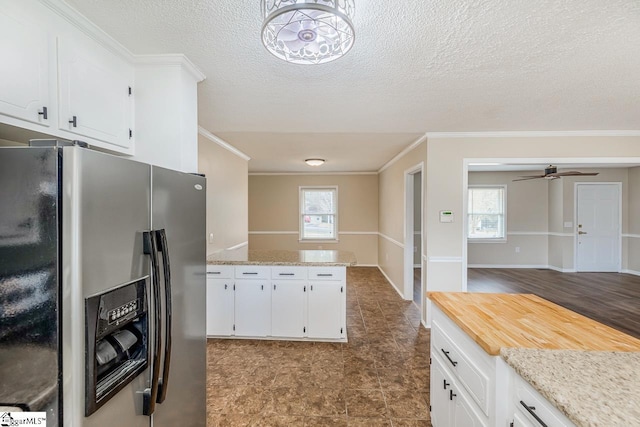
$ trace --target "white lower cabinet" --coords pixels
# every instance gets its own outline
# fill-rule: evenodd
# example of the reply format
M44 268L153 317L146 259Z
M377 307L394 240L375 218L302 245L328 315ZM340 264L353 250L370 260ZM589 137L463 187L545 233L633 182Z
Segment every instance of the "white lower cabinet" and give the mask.
M437 306L432 305L430 395L431 403L431 422L434 427L447 427L451 426L468 427L574 427L574 424L521 377L499 356L489 355Z
M343 299L344 293L344 284L340 281L327 280L329 281L309 281L308 306L308 336L314 338L325 339L339 337L344 337L345 326L343 317L345 312Z
M207 335L219 337L239 337L310 340L346 341L346 267L256 266L243 265L233 266L222 266L212 265L207 267Z
M235 287L235 336L258 337L265 337L271 334L271 294L268 280L258 279L254 280L236 280Z
M432 413L432 425L436 427L446 426L467 427L487 427L484 417L478 414L470 400L465 389L458 384L453 375L448 372L439 357L432 357L431 372L431 385L430 394Z
M305 305L307 286L306 281L294 280L283 280L279 281L273 281L271 285L271 316L272 320L271 329L271 335L275 337L285 337L300 338L306 336L305 313Z
M207 268L206 284L207 288L206 298L207 302L207 322L206 327L207 335L229 336L233 334L234 320L234 272L233 267L227 266L211 266Z

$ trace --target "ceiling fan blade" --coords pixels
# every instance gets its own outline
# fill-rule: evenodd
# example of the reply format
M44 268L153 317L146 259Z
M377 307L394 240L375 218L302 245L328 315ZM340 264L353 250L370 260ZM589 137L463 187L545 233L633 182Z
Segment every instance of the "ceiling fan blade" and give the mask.
M522 177L518 179L514 179L512 180L513 182L518 181L530 180L535 179L540 179L545 177L543 176L531 176L527 177Z
M564 172L560 172L551 175L558 176L595 176L599 174L600 173L587 173L576 171L568 171Z
M539 178L543 178L546 176L544 175L531 175L529 176L519 176L519 178L525 178L530 179Z

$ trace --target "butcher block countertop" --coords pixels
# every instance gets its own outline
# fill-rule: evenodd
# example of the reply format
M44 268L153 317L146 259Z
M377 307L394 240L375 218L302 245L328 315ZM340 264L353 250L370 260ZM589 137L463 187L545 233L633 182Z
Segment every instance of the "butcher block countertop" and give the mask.
M640 351L640 340L548 301L532 294L449 293L431 292L427 296L482 348L490 355L499 355L502 348L520 348L537 349L635 352Z
M347 251L325 250L301 250L297 251L281 250L248 250L244 250L224 251L213 254L207 257L207 264L216 265L277 265L300 266L352 266L356 264L356 258L354 253Z

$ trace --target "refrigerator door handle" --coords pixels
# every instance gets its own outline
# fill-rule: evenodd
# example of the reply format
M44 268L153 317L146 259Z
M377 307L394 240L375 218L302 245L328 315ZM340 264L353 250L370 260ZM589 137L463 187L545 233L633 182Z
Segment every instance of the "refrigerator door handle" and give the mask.
M171 337L172 321L172 301L171 278L169 252L165 228L156 231L156 236L158 243L158 249L162 254L164 280L165 300L165 326L164 324L165 334L164 365L159 383L157 399L157 403L163 403L166 397L168 387L172 345Z
M161 320L160 301L159 276L158 256L157 255L158 250L155 233L152 231L145 231L143 235L144 253L150 256L152 275L152 289L154 304L153 316L154 338L154 344L152 350L152 362L151 387L144 390L143 395L143 414L149 416L153 414L157 398L158 390L161 340L160 327Z

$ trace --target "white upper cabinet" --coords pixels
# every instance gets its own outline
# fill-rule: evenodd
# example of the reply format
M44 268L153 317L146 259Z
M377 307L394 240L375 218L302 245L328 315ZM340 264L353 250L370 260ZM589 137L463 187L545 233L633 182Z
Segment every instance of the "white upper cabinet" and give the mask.
M48 33L39 26L27 20L23 17L12 15L6 10L0 9L0 114L19 119L35 124L47 127L51 125L51 112L49 76L50 40Z
M61 36L58 40L59 83L59 128L78 135L92 138L127 149L131 147L132 110L129 89L132 85L134 71L133 66L87 37L66 38Z

